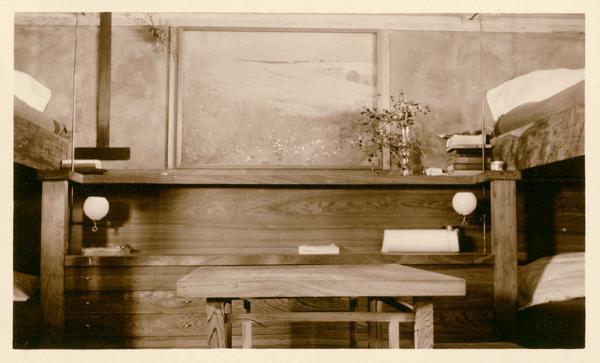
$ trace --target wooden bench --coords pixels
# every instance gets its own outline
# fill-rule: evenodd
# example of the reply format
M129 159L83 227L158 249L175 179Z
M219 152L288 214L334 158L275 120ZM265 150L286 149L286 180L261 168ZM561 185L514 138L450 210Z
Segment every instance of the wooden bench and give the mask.
M399 322L414 323L415 348L432 348L434 343L433 310L433 296L465 296L465 280L433 272L395 264L384 265L285 265L263 266L219 266L201 267L180 279L177 284L178 296L207 298L207 339L209 348L220 348L231 347L231 323L242 322L242 347L249 349L252 345L251 334L253 322L262 323L268 321L366 322L389 322L389 348L399 348ZM249 302L244 304L246 313L232 315L231 304L232 299L256 298L306 297L386 297L409 296L413 297L414 311L393 313L376 312L326 312L252 313Z

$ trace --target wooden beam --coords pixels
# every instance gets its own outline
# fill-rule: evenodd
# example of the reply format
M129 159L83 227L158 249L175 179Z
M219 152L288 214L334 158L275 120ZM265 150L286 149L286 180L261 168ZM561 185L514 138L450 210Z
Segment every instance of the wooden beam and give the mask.
M41 250L40 287L44 345L46 347L56 348L61 346L64 329L65 318L64 273L64 258L67 247L69 230L69 189L67 180L59 181L43 181L42 186L42 212L41 235Z
M394 320L398 322L409 323L414 322L415 318L413 313L361 312L332 311L330 312L288 312L256 313L234 314L229 316L228 321L233 322L244 322L251 321L256 323L265 325L276 322L387 322Z
M97 114L97 147L109 147L110 143L110 104L111 82L111 52L112 14L109 12L104 12L100 14L99 65L98 93Z
M491 207L492 249L495 256L494 273L494 294L496 329L500 338L509 336L513 333L516 322L516 315L518 291L517 272L517 236L516 195L516 181L497 180L491 182Z
M462 14L433 13L425 14L325 14L309 13L303 14L283 13L157 13L152 19L163 26L180 27L260 27L281 28L360 29L382 29L398 31L442 31L479 32L478 18L471 19L474 13ZM539 12L527 14L483 14L485 32L520 32L541 33L568 32L585 33L585 15L581 13L577 14ZM15 26L74 26L75 20L72 13L25 12L15 14ZM119 13L114 13L113 26L140 26L139 18L143 18L144 14L134 14L134 17ZM88 13L80 18L80 26L96 26L101 22L97 13Z

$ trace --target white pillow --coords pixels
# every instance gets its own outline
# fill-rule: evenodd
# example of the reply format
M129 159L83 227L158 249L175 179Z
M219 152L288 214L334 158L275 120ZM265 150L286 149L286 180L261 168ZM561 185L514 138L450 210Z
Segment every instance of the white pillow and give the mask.
M517 107L530 102L538 102L544 100L577 83L584 80L584 68L578 69L573 69L559 68L561 69L540 70L516 77L486 92L487 101L493 117L495 121L505 114Z
M29 300L39 289L39 277L15 271L13 274L13 301L17 301L21 302Z
M15 70L14 73L14 95L31 107L43 113L51 97L51 90L43 85L26 73Z
M520 310L531 306L556 301L563 301L581 297L585 297L585 257L583 252L575 253L564 253L549 257L541 258L520 268L518 272L518 282L519 300Z

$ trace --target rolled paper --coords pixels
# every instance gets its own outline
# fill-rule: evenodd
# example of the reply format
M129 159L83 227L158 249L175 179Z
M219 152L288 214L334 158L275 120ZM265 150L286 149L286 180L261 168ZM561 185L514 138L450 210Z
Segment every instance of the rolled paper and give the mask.
M381 252L385 253L394 252L459 252L459 248L458 229L399 229L395 230L385 230Z

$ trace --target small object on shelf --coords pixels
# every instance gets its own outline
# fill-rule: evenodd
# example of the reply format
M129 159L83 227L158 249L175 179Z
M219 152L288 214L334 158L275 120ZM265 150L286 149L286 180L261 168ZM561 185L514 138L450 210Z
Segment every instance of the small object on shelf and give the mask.
M475 195L471 192L458 192L453 196L452 201L452 206L455 211L459 214L463 216L462 223L464 225L466 225L466 216L471 214L475 209L477 205L477 199Z
M491 170L496 171L502 171L505 169L506 163L503 161L492 161L491 164Z
M438 252L442 253L459 252L458 229L448 228L442 229L404 229L384 230L384 236L381 253L406 252Z
M449 151L459 149L481 149L482 147L486 148L490 148L493 146L487 142L487 136L485 136L486 141L484 146L483 140L484 136L480 135L454 135L447 139L446 146L446 150Z
M100 160L92 159L74 159L74 171L84 174L101 174L107 171L102 168L102 163ZM61 161L61 169L65 169L70 170L72 167L73 159L66 159Z
M125 244L125 245L112 246L106 247L82 247L82 254L85 256L96 256L119 255L126 255L131 254L132 249L129 245Z
M305 244L298 247L298 253L302 255L319 254L327 254L331 255L335 254L339 254L339 247L334 243L326 245L307 245Z

